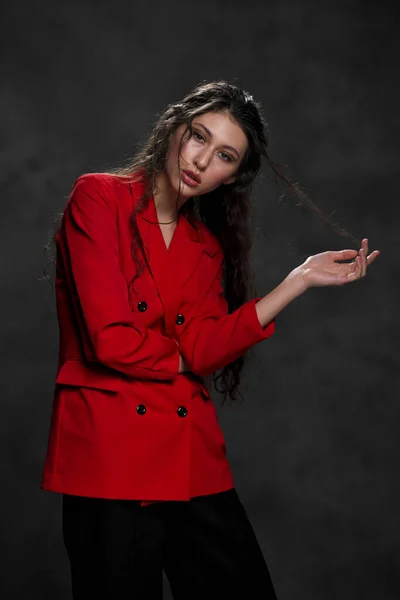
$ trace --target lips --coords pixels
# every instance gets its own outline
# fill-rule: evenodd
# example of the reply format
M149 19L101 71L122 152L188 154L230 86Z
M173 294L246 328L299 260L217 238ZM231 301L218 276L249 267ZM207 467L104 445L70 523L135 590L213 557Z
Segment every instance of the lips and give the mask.
M183 170L183 173L187 174L191 179L198 183L202 182L201 181L200 176L193 172L194 171L188 170Z

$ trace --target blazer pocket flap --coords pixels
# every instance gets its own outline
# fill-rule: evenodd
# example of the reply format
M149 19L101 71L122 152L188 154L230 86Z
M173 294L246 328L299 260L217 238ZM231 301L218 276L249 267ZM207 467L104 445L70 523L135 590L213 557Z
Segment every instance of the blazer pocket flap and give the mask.
M57 384L62 384L99 389L117 392L121 390L124 382L120 376L105 372L103 366L95 363L87 365L79 360L66 360L59 370L55 380Z

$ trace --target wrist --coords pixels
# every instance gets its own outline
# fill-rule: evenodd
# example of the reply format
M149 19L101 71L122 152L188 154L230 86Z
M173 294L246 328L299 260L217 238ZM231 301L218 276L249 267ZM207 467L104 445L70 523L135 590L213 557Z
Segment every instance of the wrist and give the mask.
M304 265L300 265L290 272L284 281L284 282L288 283L293 291L293 296L295 297L299 296L307 290L309 286L307 279L307 271L304 267Z
M264 328L291 302L305 291L307 287L304 277L304 270L299 267L291 272L280 284L265 296L256 302L255 306L258 319L262 328Z

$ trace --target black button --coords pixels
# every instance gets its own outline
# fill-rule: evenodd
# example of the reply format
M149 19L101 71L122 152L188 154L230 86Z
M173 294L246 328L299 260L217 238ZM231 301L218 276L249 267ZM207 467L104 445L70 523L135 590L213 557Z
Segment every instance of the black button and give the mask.
M182 417L186 417L188 411L187 411L186 407L182 406L179 406L176 412L177 412L178 416Z
M138 306L138 310L141 312L143 312L147 310L147 303L144 301L140 301L137 306Z
M176 320L176 324L180 325L184 323L185 322L185 318L182 314L178 314Z
M138 414L143 415L146 413L146 409L145 405L141 404L139 404L136 409L138 413Z

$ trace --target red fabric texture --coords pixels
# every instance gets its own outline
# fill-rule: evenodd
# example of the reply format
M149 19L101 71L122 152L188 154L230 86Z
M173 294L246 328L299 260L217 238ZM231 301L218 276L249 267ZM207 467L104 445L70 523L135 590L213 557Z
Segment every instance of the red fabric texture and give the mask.
M194 496L216 493L233 487L233 479L226 455L225 441L213 402L203 379L245 353L249 348L274 334L275 320L262 329L257 316L254 298L230 314L222 287L222 250L218 241L201 222L197 230L181 213L168 250L162 235L153 198L135 219L145 248L140 254L145 268L132 287L129 283L137 271L131 254L132 235L131 214L143 190L142 182L127 181L107 174L87 174L77 179L67 203L57 241L56 299L60 338L59 354L47 451L41 485L42 489L81 496L142 500L143 506L159 501L188 500ZM191 372L178 373L180 351Z

